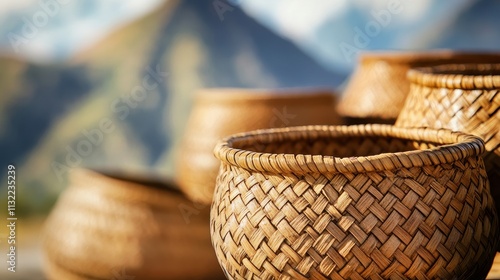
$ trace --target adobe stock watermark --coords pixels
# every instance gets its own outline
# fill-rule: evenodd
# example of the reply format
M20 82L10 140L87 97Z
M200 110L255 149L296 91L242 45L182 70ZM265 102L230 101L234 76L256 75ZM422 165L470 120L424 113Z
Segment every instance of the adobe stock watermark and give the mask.
M280 111L276 108L272 109L273 114L273 118L271 119L269 127L273 128L280 127L288 126L291 122L291 121L297 117L296 114L292 114L288 113L288 108L287 106L283 106Z
M60 12L62 7L74 1L75 0L38 0L39 8L36 12L33 13L31 17L22 17L23 23L20 33L10 32L7 35L10 43L15 52L18 53L21 46L27 44L30 40L35 38L39 32L41 28L44 28L49 23L50 19L55 17Z
M273 128L277 128L289 126L292 122L298 115L290 113L287 106L284 106L279 109L275 107L270 110L273 114L269 121L268 127ZM179 203L178 208L186 224L190 224L192 216L200 214L201 210L211 206L197 201L192 201L188 204L184 203ZM211 182L213 185L211 186L207 183L204 188L197 191L206 198L210 198L207 200L211 200L213 195L211 187L215 185L217 182ZM254 145L255 150L259 151L263 151L265 147L263 144L258 143Z
M363 29L357 26L354 28L352 44L348 43L344 41L339 44L340 49L345 59L350 63L352 57L363 49L368 47L372 39L373 38L379 35L383 28L387 27L391 22L394 16L401 13L404 9L401 0L389 0L385 8L377 11L372 11L371 14L372 19L365 24Z
M241 4L241 1L233 0L232 1L228 0L213 0L212 5L220 20L220 21L224 21L224 14L227 12L233 12L235 8Z
M103 143L106 136L114 131L116 127L112 119L108 117L104 117L99 120L97 127L81 130L81 139L73 145L67 145L65 148L66 154L64 158L64 162L52 161L51 166L52 170L60 182L62 182L65 174L82 163L85 157L91 155L93 151ZM158 86L164 82L169 74L161 70L158 63L154 69L148 65L145 69L147 73L142 79L141 84L134 86L127 95L114 99L109 105L111 112L115 113L120 121L124 121L130 114L131 110L135 108L142 102L147 99L149 93L158 88Z

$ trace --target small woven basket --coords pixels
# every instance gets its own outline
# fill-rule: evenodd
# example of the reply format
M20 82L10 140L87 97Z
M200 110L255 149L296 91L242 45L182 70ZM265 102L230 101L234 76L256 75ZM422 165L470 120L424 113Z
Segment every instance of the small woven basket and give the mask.
M236 133L258 129L305 125L328 125L341 124L342 122L335 109L336 97L333 91L317 88L271 89L256 89L221 88L217 89L203 89L196 97L194 106L188 122L182 142L178 151L176 166L176 181L182 191L192 200L200 204L211 205L215 183L220 163L213 155L213 149L218 141L223 138Z
M217 257L227 276L232 279L419 279L484 278L492 264L498 239L498 223L481 155L484 150L484 142L476 136L446 130L397 128L389 125L366 125L362 126L315 126L262 130L232 136L219 143L215 149L215 155L222 161L211 211L211 227L212 241Z
M500 103L500 64L465 64L461 65L445 65L426 68L413 69L408 72L408 78L411 83L409 96L395 125L405 127L419 127L446 128L478 135L484 139L486 150L484 157L485 165L491 186L491 191L497 206L497 211L500 210Z
M209 208L198 208L170 185L162 182L147 181L113 176L98 172L83 169L72 171L70 185L61 196L46 222L43 243L45 257L44 269L48 279L223 279L223 273L218 265L210 243L209 228Z
M348 118L348 123L365 123L369 122L384 123L394 123L404 105L410 86L406 78L407 71L411 68L432 66L441 64L458 63L500 63L500 53L487 53L459 52L447 50L439 50L435 51L409 52L365 52L360 55L359 62L349 81L338 106L338 110L341 115Z

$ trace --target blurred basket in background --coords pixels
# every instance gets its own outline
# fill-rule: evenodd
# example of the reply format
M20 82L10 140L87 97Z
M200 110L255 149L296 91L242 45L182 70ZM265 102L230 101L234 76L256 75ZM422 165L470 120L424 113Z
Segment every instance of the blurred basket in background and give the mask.
M364 279L376 277L383 279L465 279L480 279L485 277L493 261L498 241L498 221L481 155L484 151L484 142L476 136L446 130L397 128L389 125L362 125L358 126L315 126L262 130L234 135L220 142L215 149L215 154L222 162L213 201L210 224L213 244L219 261L227 274L236 279L254 277L262 279L287 277L291 279Z
M338 106L338 112L352 124L357 123L394 123L404 105L405 100L409 91L409 82L405 76L409 68L451 63L500 63L500 53L487 53L459 52L447 50L437 50L435 51L409 52L367 52L360 55L358 64L348 83Z
M47 221L44 237L45 271L49 279L122 279L127 275L136 279L225 279L210 244L209 225L209 208L198 209L178 192L166 183L122 178L84 169L72 171L70 186L61 196Z
M224 89L207 89L200 92L197 96L186 129L182 144L178 154L176 178L178 184L186 195L194 201L208 205L211 203L216 179L220 164L213 154L213 148L220 139L231 134L262 128L267 128L314 124L340 124L341 120L335 109L335 103L336 97L332 91L317 89L258 90L242 89Z
M458 64L456 65L445 65L425 68L413 69L408 72L408 78L411 83L411 89L405 105L396 123L397 126L410 127L448 128L453 130L462 131L480 136L484 139L486 150L484 157L492 194L497 204L497 212L500 208L500 85L500 64Z

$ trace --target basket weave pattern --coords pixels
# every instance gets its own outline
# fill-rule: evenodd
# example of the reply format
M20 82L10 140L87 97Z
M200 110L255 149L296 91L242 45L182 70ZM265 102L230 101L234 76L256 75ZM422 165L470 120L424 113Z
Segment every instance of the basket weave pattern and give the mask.
M418 69L409 71L408 77L412 84L407 101L395 125L405 127L421 127L446 128L463 131L481 136L484 140L487 152L484 156L486 168L492 188L492 192L496 202L500 202L500 77L500 64L492 64L488 65L451 65Z
M350 127L306 127L270 130L236 136L217 146L215 152L222 162L211 212L211 225L212 241L219 261L229 277L236 279L361 279L414 278L418 279L449 278L470 274L478 265L486 265L479 273L485 277L494 256L498 233L496 215L481 157L482 143L478 138L448 131L413 130L374 125ZM450 148L434 147L447 143L463 142ZM408 141L405 137L428 139L433 141ZM427 148L435 148L431 153Z

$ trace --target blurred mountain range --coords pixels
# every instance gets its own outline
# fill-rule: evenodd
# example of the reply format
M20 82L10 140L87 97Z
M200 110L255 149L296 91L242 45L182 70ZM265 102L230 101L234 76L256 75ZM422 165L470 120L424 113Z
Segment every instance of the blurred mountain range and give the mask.
M66 184L67 175L71 168L84 166L150 174L150 176L174 176L175 169L173 162L191 106L193 96L200 87L218 87L275 88L318 86L334 88L345 79L345 75L326 70L292 43L270 31L235 6L230 6L221 20L220 12L211 1L175 1L171 0L150 14L122 28L69 61L58 65L40 65L3 57L0 66L1 79L0 166L17 165L18 209L26 214L45 212Z
M437 1L427 0L420 1L398 0L370 0L334 1L312 0L308 1L292 0L277 0L273 1L261 0L246 1L242 0L230 0L270 29L292 41L327 68L336 71L348 71L354 67L357 54L362 51L377 50L424 50L432 48L441 48L461 50L482 50L495 51L499 49L500 41L500 34L496 31L500 21L497 15L500 11L499 1L479 0Z

